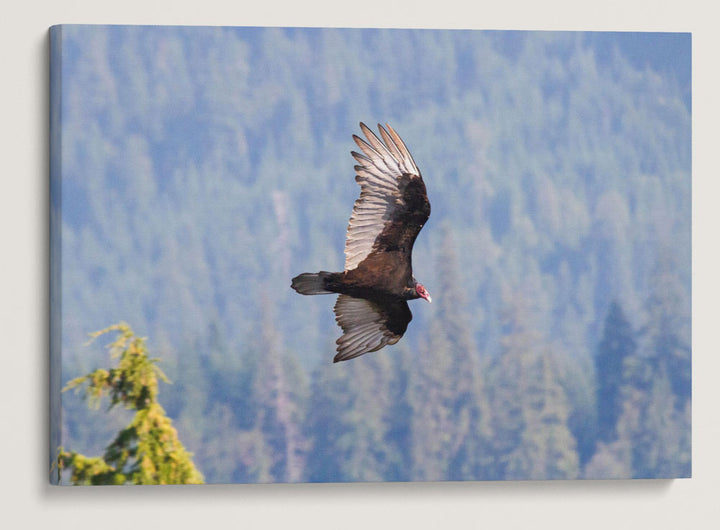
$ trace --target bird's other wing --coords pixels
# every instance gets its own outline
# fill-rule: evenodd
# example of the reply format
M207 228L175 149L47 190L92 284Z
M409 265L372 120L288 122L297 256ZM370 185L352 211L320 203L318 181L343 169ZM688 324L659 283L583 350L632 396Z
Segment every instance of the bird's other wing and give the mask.
M352 135L362 153L353 151L352 155L359 164L355 166L356 180L361 185L361 194L355 203L348 227L345 248L345 271L355 269L372 251L396 250L404 252L409 263L413 242L430 215L430 206L422 177L410 153L399 135L388 125L386 129L378 125L382 141L364 124L360 122L360 127L368 141Z
M343 334L337 341L337 352L333 362L343 361L354 358L369 352L376 351L388 344L395 344L403 335L412 317L407 302L403 300L399 300L383 304L343 294L339 296L334 308L337 322L343 330Z

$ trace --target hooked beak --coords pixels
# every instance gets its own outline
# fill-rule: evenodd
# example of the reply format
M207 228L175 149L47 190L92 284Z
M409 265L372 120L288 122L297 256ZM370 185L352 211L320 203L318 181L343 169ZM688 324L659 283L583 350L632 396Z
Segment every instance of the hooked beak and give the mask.
M427 302L430 303L432 302L432 300L431 296L428 295L426 298Z

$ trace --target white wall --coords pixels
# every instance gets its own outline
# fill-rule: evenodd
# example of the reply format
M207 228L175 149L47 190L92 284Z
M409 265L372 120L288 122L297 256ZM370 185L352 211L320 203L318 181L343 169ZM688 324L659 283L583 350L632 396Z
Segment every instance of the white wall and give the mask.
M464 0L367 0L351 3L322 0L271 0L245 5L239 0L129 0L102 3L90 0L33 0L5 4L2 19L0 118L2 164L0 202L3 255L0 279L2 283L0 406L1 519L7 528L28 528L40 525L56 528L119 528L135 521L139 528L160 524L181 529L210 526L322 528L410 527L421 528L606 528L711 528L720 521L719 480L720 421L718 416L720 357L715 334L718 258L717 233L718 168L715 160L718 122L717 17L709 2L691 0L666 2L627 0L607 0L595 3L549 0L540 2L504 0L483 7ZM693 31L694 91L694 315L694 425L693 480L666 481L437 484L385 484L139 488L51 488L46 481L47 411L47 67L47 26L58 23L159 23L166 24L426 27L435 28Z

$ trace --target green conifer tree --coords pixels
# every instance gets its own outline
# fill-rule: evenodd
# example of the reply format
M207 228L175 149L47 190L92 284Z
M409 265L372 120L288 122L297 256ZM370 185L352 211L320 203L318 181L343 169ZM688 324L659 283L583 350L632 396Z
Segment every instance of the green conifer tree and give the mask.
M157 365L157 360L148 357L144 338L137 337L126 323L120 323L91 334L91 341L106 333L117 332L117 339L108 346L113 359L118 359L117 366L109 369L99 369L70 381L63 390L84 388L85 396L91 407L98 407L102 398L107 395L110 399L110 409L118 404L136 412L130 424L120 432L108 447L102 457L90 457L60 448L58 454L58 472L70 471L70 484L77 485L166 484L203 484L203 476L194 466L190 455L180 441L170 419L157 400L158 390L158 379L169 382Z

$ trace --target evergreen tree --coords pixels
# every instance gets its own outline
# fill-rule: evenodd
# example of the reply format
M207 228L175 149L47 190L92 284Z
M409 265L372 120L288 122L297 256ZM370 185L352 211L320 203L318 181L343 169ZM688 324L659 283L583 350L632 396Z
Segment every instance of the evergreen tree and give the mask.
M637 423L633 427L632 452L634 476L638 478L666 478L690 476L690 462L689 445L690 431L689 416L683 415L683 410L676 407L676 402L679 398L672 393L672 379L663 370L656 374L649 392L641 395L640 412L635 418Z
M442 242L437 260L437 289L441 294L431 308L433 312L428 333L421 339L423 345L416 354L410 377L410 404L412 408L413 478L417 480L478 480L483 478L488 466L489 422L489 407L485 391L480 359L471 333L472 325L468 314L454 237L448 228L444 226Z
M621 386L618 395L621 409L616 421L615 440L608 437L598 447L598 453L588 465L586 476L601 477L622 468L622 475L638 478L690 477L691 467L690 442L690 406L689 383L690 359L689 348L683 347L683 318L679 306L681 301L673 273L660 266L653 276L652 293L647 302L649 320L639 337L637 348L623 359ZM621 329L627 325L616 326Z
M398 480L403 476L398 471L402 469L403 453L408 448L397 445L405 438L397 431L395 414L404 410L396 408L396 376L389 356L398 352L388 349L364 355L358 362L330 363L320 366L314 374L306 427L308 435L312 440L307 459L307 480L314 482L369 481Z
M264 446L262 436L254 430L255 422L254 400L250 390L257 363L255 349L246 345L242 348L230 347L217 325L213 324L209 327L207 340L197 341L192 350L181 351L173 378L175 401L178 408L177 425L196 448L195 459L208 479L220 483L270 482L269 464L263 456Z
M117 339L109 345L112 358L118 359L117 368L100 369L72 380L66 386L64 390L85 388L85 395L91 406L97 407L104 395L110 396L110 409L118 404L137 412L130 424L118 434L114 441L108 446L103 457L89 457L59 448L58 469L62 475L63 470L71 471L70 482L77 485L164 484L190 484L203 483L203 477L193 464L191 457L179 440L170 420L157 400L158 388L158 379L168 382L161 370L156 366L157 359L148 358L144 339L136 336L127 324L121 323L91 334L92 340L106 333L117 332Z
M523 427L519 443L506 457L505 479L566 479L577 478L579 471L579 459L576 450L576 442L567 425L569 413L569 408L562 386L559 384L550 353L544 353L537 358L531 369L534 373L524 391L529 398L523 413Z
M205 415L197 420L202 426L203 441L199 454L207 464L207 472L212 472L215 481L228 483L277 482L299 482L304 474L307 443L302 431L308 398L305 377L296 359L283 347L282 340L274 325L273 313L266 298L260 301L261 325L254 344L247 344L236 352L227 351L218 355L217 347L210 349L208 373L212 383Z
M630 371L630 381L623 389L623 410L617 425L617 439L608 444L599 444L598 452L588 465L586 472L588 478L630 477L635 478L665 478L690 476L690 406L680 411L675 405L675 397L670 390L670 380L664 372L653 372L643 361L637 362L637 355L629 359Z
M598 439L604 442L609 442L617 438L616 425L622 410L621 391L624 374L623 363L626 358L634 354L637 347L633 331L623 312L621 307L617 302L613 302L610 306L605 322L603 336L598 348L598 352L595 358L596 390L598 427Z
M629 437L620 431L616 440L610 443L598 442L596 451L585 467L583 477L587 479L629 479L633 477L632 468L632 460L631 447Z
M524 479L577 478L579 471L579 463L575 440L568 427L569 408L563 388L559 381L550 349L541 334L534 329L532 312L524 300L517 295L506 296L505 323L505 333L502 340L502 351L491 367L489 389L491 398L494 439L493 455L495 460L491 479Z
M648 318L648 322L644 329L644 337L646 353L658 371L664 370L671 383L671 391L677 398L675 404L678 410L682 410L691 397L690 309L689 302L678 274L677 257L668 244L660 248L659 255L651 279L651 292L646 303Z
M307 396L305 381L297 361L283 346L274 325L274 320L268 300L263 300L263 317L261 341L264 346L265 352L257 361L253 380L250 387L256 416L255 423L267 446L268 456L271 462L270 471L273 481L286 482L297 482L301 480L305 465L304 461L307 444L302 432Z

